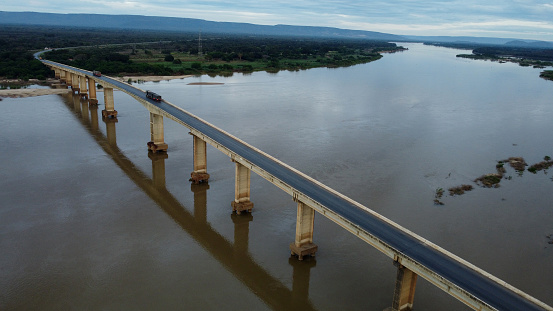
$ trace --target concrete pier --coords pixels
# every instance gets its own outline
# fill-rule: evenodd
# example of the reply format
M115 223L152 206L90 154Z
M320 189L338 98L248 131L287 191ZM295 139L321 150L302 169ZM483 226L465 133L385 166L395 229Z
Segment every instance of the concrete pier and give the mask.
M104 90L104 98L105 108L102 112L102 116L105 118L113 117L117 117L117 112L114 108L113 88L106 88L106 87L102 90Z
M82 98L88 98L87 80L87 77L83 76L81 76L79 77L80 81L79 85L80 83L79 96L80 94Z
M72 79L71 86L73 92L78 93L79 93L80 89L79 84L79 76L75 74L71 74Z
M318 250L318 246L313 243L314 218L315 212L312 208L299 201L298 200L297 209L297 217L296 228L295 241L290 244L291 255L297 255L299 260L303 260L303 256L309 255L310 256L314 256L315 252Z
M417 274L403 266L398 261L394 261L394 263L397 267L396 283L393 300L392 309L394 311L408 311L413 309L414 296L415 292L417 278Z
M65 78L65 80L64 78L65 84L69 87L73 86L72 85L72 73L67 71L64 71L65 75L64 74Z
M167 152L168 146L164 141L164 133L163 120L163 116L150 112L150 123L151 141L147 143L148 149L154 152Z
M98 103L98 101L96 93L96 83L94 79L88 78L89 100L88 98L89 104L92 104L97 105Z
M209 178L209 174L207 172L207 163L206 142L202 139L190 133L193 137L193 153L194 151L193 160L193 171L191 174L190 182L191 181L195 184L203 183L204 182L208 182Z
M252 212L253 206L253 202L250 201L250 178L251 172L248 168L237 162L235 162L236 166L235 173L235 200L231 202L231 206L233 207L233 211L240 215L242 211Z

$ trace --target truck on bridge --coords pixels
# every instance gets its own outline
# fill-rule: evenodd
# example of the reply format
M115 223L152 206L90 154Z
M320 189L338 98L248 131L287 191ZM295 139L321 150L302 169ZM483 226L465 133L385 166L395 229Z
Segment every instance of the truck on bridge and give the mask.
M158 101L158 102L161 101L161 95L159 95L151 91L147 90L146 93L146 97L153 100Z

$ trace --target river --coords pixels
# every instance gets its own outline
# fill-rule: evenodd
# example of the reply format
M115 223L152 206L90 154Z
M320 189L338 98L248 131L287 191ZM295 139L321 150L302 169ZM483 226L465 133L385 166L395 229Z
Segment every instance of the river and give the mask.
M316 257L300 261L291 257L288 247L295 235L296 203L286 193L252 173L251 194L254 209L251 215L232 215L230 203L234 197L234 165L226 156L208 145L209 185L191 186L188 180L192 167L192 138L184 127L165 119L165 140L169 147L168 157L149 157L145 144L150 140L148 111L123 92L114 92L118 123L101 120L102 102L96 110L69 94L0 100L0 144L6 148L0 155L0 310L294 310L383 310L391 305L396 269L390 259L319 214L315 218L314 242L320 247ZM553 306L553 199L553 176L546 171L518 173L509 166L499 188L481 188L472 181L485 174L496 172L496 162L511 157L523 157L531 165L553 154L553 82L538 78L540 70L511 64L455 58L466 51L413 44L402 44L410 50L385 56L376 62L338 69L323 68L292 72L236 74L231 77L202 77L138 84L140 88L154 91L166 99L234 135L546 303ZM469 310L466 306L419 277L414 304L417 310ZM463 184L475 185L473 191L450 197L447 188ZM438 188L446 189L440 205L433 204ZM187 85L192 82L219 82L223 85Z

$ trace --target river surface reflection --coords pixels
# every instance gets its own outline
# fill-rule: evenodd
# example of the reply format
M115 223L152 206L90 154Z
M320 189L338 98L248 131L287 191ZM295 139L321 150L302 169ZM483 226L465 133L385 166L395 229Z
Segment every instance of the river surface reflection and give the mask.
M90 107L76 96L46 96L0 101L0 141L5 148L0 161L0 310L118 309L253 310L382 310L391 305L396 269L388 258L321 216L316 215L314 241L319 247L318 257L300 262L290 257L288 245L294 239L296 210L291 198L253 173L251 198L255 205L252 215L232 215L230 203L234 196L234 164L220 152L208 146L209 185L193 186L188 181L192 167L192 139L185 128L166 119L164 137L170 148L167 157L146 152L150 121L146 109L124 93L115 92L115 107L119 114L117 122L102 119L98 107ZM347 68L211 77L206 76L138 85L152 91L350 197L552 306L553 246L547 236L553 234L553 181L550 173L517 173L509 167L499 189L476 188L462 196L443 196L443 206L433 204L436 189L468 184L483 174L495 172L496 161L519 155L531 164L553 155L553 83L539 78L539 69L454 58L460 51L408 43L409 51L388 55L376 62ZM419 310L468 310L466 306L419 278L414 305ZM223 85L187 85L192 82L223 82Z

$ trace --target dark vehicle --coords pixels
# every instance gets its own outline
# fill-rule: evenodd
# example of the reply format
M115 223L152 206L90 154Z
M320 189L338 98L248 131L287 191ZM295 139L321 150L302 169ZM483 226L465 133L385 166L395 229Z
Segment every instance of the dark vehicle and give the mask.
M146 90L146 97L153 100L157 101L161 101L161 95L159 95L155 93L148 90L147 92Z
M101 72L99 71L94 70L93 73L94 77L95 76L101 77Z

